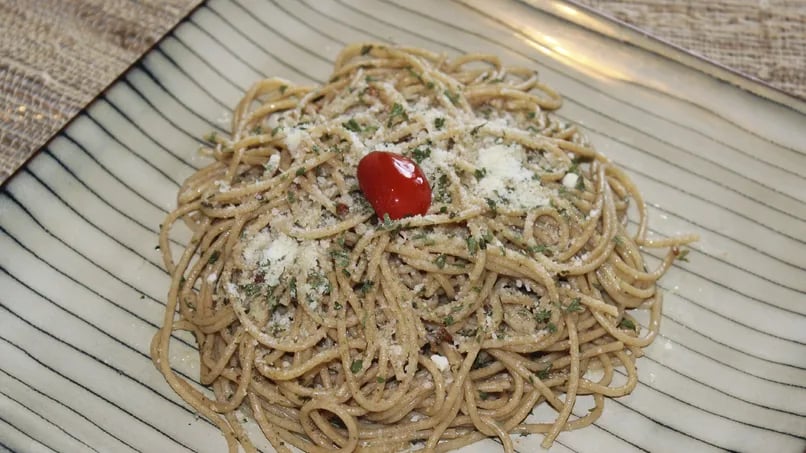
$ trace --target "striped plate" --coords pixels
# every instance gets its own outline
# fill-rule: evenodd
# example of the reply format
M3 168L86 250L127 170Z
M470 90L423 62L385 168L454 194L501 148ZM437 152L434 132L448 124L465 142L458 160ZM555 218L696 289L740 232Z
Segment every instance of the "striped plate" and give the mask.
M770 102L681 63L587 30L586 17L566 3L538 2L558 15L512 0L498 2L356 1L211 0L199 9L82 114L2 190L0 206L0 451L128 452L223 451L226 446L215 428L180 401L149 361L150 338L161 321L168 280L156 247L158 226L174 204L178 184L206 161L195 153L205 132L226 129L230 110L250 83L275 74L299 83L320 83L327 77L338 50L347 42L370 40L411 44L451 54L470 51L495 53L514 64L538 68L543 79L566 97L561 114L582 124L597 147L625 167L647 197L654 235L699 232L688 262L677 264L662 282L667 294L661 335L639 362L640 384L632 395L607 402L604 416L593 427L561 434L552 452L699 451L802 452L806 444L806 116L801 108ZM178 372L195 380L197 360L193 338L178 336L172 347ZM540 437L516 438L519 452L539 451ZM467 452L500 451L492 440L463 449Z

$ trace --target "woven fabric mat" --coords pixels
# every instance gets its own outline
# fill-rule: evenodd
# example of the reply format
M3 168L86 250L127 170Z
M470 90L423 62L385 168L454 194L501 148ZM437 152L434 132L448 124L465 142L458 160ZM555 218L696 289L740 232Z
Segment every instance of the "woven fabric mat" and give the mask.
M202 0L0 0L0 149L0 184L64 125ZM577 0L699 54L769 83L792 94L806 98L806 0Z
M806 0L575 0L580 3L586 5L699 55L767 83L790 94L806 99Z
M0 112L0 184L55 133L197 5L200 0L0 0Z

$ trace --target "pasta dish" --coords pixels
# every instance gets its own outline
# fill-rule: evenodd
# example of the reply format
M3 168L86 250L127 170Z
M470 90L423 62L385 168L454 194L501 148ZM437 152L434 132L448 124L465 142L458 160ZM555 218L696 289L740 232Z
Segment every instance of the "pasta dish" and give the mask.
M163 327L155 334L151 350L154 362L177 394L220 428L231 451L256 451L242 422L251 418L278 452L289 452L291 445L306 452L387 452L414 449L449 451L489 437L498 438L506 451L513 451L512 434L542 434L548 448L561 431L580 429L601 417L606 397L628 395L637 383L635 360L658 333L662 299L655 283L694 238L649 239L642 195L620 168L593 148L577 127L551 113L562 105L559 95L540 82L534 70L504 66L495 56L471 54L450 59L427 50L360 43L345 47L326 86L305 87L274 78L257 82L234 109L231 137L207 136L213 163L186 179L178 195L178 206L161 226L160 245L171 281ZM181 330L195 334L200 356L200 382L208 391L178 375L171 367L169 349L172 333ZM181 222L192 232L186 247L174 256L168 235ZM667 249L657 269L646 269L642 247ZM541 405L551 409L553 420L526 419Z

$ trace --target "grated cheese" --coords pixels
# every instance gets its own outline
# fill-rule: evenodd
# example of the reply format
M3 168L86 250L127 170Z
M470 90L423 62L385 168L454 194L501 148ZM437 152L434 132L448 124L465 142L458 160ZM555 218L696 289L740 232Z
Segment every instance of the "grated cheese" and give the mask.
M548 204L548 198L539 180L533 178L533 173L525 167L526 159L525 153L521 145L515 144L506 145L502 144L495 144L478 151L477 167L485 171L485 176L480 179L476 187L478 193L481 197L497 200L504 198L518 207L525 208L532 208Z
M431 360L435 363L438 369L443 372L447 370L449 367L449 362L447 358L443 356L438 354L435 354L431 356Z

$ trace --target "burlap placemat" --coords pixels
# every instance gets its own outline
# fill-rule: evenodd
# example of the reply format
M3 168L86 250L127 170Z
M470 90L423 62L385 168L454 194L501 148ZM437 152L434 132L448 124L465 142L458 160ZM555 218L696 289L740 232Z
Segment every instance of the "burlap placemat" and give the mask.
M9 176L71 118L197 5L202 0L0 0L0 183Z
M594 8L604 13L681 47L747 75L764 81L775 87L793 95L806 99L806 0L575 0L580 3Z
M202 0L0 0L0 184L78 112ZM767 82L790 93L806 98L806 0L720 0L716 1L676 0L577 0L685 48Z

